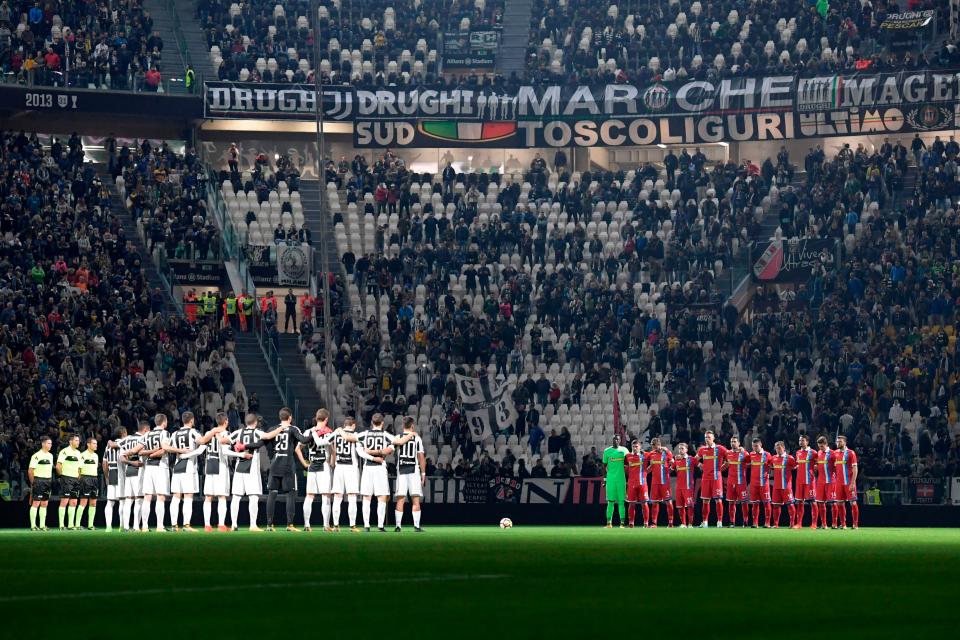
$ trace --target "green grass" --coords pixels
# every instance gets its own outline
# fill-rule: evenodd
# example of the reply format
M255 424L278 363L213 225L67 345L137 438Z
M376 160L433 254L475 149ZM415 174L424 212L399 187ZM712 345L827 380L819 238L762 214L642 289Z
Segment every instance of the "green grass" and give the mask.
M206 638L295 637L367 637L375 630L379 637L596 638L619 626L633 636L775 638L922 638L955 630L960 580L960 531L944 529L863 529L859 531L612 529L573 527L519 527L505 531L492 527L432 527L422 534L286 533L210 533L0 532L0 609L5 637L47 637L69 624L71 638L170 638L189 630ZM37 611L46 621L38 628Z

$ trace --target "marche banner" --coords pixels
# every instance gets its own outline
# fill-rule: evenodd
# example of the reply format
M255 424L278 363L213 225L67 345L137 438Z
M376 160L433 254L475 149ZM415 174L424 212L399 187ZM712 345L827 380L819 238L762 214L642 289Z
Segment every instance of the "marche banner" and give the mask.
M457 388L468 426L471 432L473 441L479 442L496 435L515 424L517 415L512 398L505 383L499 383L487 376L476 378L456 374Z

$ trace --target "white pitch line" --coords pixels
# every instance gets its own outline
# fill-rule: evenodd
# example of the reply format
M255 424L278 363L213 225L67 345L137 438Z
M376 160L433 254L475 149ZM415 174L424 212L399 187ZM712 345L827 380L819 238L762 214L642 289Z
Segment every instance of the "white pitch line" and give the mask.
M400 578L343 580L242 584L196 587L185 587L173 586L166 588L160 588L95 592L81 592L71 593L0 596L0 603L46 600L76 599L102 597L115 597L153 595L171 593L180 593L213 592L254 589L280 589L304 587L333 587L372 584L394 584L483 580L494 580L508 578L507 574L491 574L465 575L446 575Z

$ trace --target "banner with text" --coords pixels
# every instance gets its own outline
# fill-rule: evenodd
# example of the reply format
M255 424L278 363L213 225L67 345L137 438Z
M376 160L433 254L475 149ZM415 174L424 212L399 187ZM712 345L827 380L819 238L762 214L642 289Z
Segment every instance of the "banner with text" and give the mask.
M495 66L496 55L499 47L500 35L499 31L493 30L480 30L476 31L460 31L444 33L443 64L445 68L483 68Z
M282 286L299 287L308 287L311 271L311 247L305 244L297 245L287 245L281 244L276 247L278 284Z
M956 72L919 70L894 73L857 73L802 77L790 75L660 82L645 86L624 84L567 86L563 85L523 86L511 94L468 89L390 88L371 90L342 86L324 88L323 109L327 119L353 123L355 147L453 147L532 148L582 146L636 146L774 140L866 134L880 135L950 129L956 126L960 101L960 76ZM314 89L306 85L274 85L218 82L205 84L205 113L210 117L313 119L317 107Z
M474 441L479 442L498 434L515 423L517 415L511 395L505 383L501 384L487 376L476 378L456 374L456 380L459 396L464 409L464 413Z
M822 266L826 273L835 268L836 239L790 239L788 240L771 240L767 242L755 242L751 244L752 276L755 282L774 283L806 283L817 269Z

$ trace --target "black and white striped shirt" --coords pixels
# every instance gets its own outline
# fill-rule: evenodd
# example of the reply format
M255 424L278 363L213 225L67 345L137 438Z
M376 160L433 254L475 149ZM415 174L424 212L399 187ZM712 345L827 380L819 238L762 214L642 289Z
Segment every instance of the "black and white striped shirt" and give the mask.
M398 464L398 473L405 474L415 473L418 469L419 455L424 452L423 442L418 434L413 439L400 446L396 453Z
M358 434L358 442L364 448L370 450L382 450L393 444L393 439L392 435L381 430L369 430L362 433ZM383 463L365 459L364 466L383 466Z

